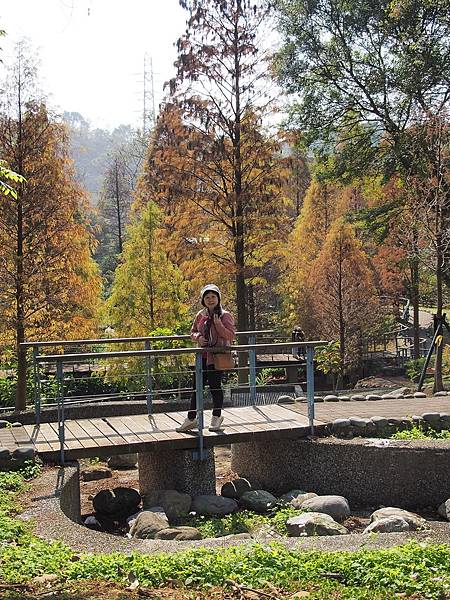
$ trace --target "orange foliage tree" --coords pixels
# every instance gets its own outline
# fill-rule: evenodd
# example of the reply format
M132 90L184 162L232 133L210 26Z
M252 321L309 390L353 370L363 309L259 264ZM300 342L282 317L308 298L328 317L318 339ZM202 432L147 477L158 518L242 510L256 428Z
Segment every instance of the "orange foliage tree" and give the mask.
M68 144L65 129L50 118L44 103L33 97L34 71L19 45L18 59L8 76L9 90L3 97L0 113L0 153L13 169L24 176L25 180L16 185L17 199L10 195L1 197L0 223L0 333L3 346L16 344L18 367L17 409L24 409L26 402L26 352L20 348L20 343L29 340L59 338L75 335L79 337L91 335L95 330L101 283L97 268L91 256L95 242L89 227L86 195L76 182L72 165L68 155Z

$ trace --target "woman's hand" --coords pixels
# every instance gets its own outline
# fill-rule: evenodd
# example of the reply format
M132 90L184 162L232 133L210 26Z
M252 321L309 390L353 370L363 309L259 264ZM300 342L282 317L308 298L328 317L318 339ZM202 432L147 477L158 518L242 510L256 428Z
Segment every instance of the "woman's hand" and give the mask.
M203 347L207 346L208 342L207 342L206 338L201 335L199 335L197 339L199 346Z
M219 315L216 313L213 314L213 321L215 326L218 322L219 323L221 324L221 320Z

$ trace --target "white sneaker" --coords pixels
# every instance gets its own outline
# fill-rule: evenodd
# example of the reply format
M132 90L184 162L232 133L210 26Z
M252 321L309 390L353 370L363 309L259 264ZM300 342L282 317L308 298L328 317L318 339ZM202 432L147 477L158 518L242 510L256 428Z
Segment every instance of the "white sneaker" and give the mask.
M221 416L215 416L213 415L211 419L211 423L209 427L210 432L211 431L219 431L221 428L222 423L225 417Z
M199 428L198 427L198 420L196 419L192 419L186 418L184 422L178 427L176 428L176 432L184 432Z

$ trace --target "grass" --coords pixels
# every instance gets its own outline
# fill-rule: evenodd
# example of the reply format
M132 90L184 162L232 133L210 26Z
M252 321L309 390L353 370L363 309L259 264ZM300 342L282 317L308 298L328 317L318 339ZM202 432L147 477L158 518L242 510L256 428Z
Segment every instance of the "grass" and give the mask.
M32 598L36 591L32 582L35 575L54 574L58 576L51 589L59 591L56 597L68 600L97 597L95 589L103 589L105 582L110 582L117 593L115 597L121 597L120 586L123 590L123 598L138 598L137 592L126 591L133 580L141 590L153 590L142 594L149 597L178 599L187 598L245 598L242 588L267 591L260 597L288 598L297 590L308 590L310 599L353 600L385 600L394 598L396 594L415 599L443 600L450 597L450 547L446 545L431 545L423 543L412 543L386 550L347 552L324 552L289 549L278 543L213 549L201 548L169 554L160 553L155 555L114 553L97 555L76 553L61 542L49 543L34 536L31 527L17 519L18 499L27 486L26 479L30 472L0 473L0 595L4 598ZM236 526L248 527L254 524L248 514L242 513L237 523L231 518L213 526L223 531ZM258 517L259 524L265 519L277 528L285 520L290 509L283 508L266 517ZM21 584L28 587L26 596L19 590L9 589ZM92 585L91 595L84 596L87 585ZM98 598L106 598L107 594L99 591Z

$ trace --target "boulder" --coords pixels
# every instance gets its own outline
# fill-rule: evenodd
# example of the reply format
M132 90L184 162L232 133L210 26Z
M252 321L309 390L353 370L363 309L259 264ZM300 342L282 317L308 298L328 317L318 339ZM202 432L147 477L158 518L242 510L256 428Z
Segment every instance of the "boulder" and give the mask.
M95 511L104 515L113 515L128 516L136 512L141 501L141 497L138 491L132 488L119 487L112 490L103 490L97 493L92 500Z
M11 458L10 450L8 448L0 447L0 460L3 461L9 461Z
M264 513L268 511L275 506L277 500L273 495L266 491L262 490L253 490L243 494L239 500L240 504L245 508L260 513Z
M425 398L427 397L426 393L419 391L421 392L417 391L412 395L416 398Z
M295 403L305 403L307 402L307 398L303 396L299 396L295 398Z
M313 512L327 514L337 521L342 521L350 516L350 508L347 500L343 496L333 495L325 495L321 496L317 496L304 501L301 506L303 508Z
M284 494L278 498L278 503L284 504L288 504L295 498L300 495L302 495L308 493L302 490L294 489Z
M353 401L364 401L366 400L366 396L360 394L356 394L351 397L352 402Z
M181 493L175 490L157 490L144 496L144 509L153 507L154 506L162 506L169 520L172 521L188 515L190 511L192 500L191 496L187 494Z
M434 429L434 427L438 429L441 423L440 414L441 413L434 412L430 412L428 413L424 413L422 416L425 422Z
M438 391L433 394L434 397L442 397L447 396L447 391Z
M80 473L81 480L86 482L99 480L112 477L112 471L107 467L94 467L96 468L84 469Z
M295 398L291 396L287 395L281 395L280 397L279 395L277 402L280 404L295 404Z
M314 493L312 492L308 492L310 493L306 493L300 494L296 497L291 500L290 504L293 508L298 509L302 508L305 501L309 500L318 496Z
M371 401L375 401L382 400L382 399L381 395L377 394L369 394L367 395L366 396L366 400Z
M24 462L28 460L32 460L35 458L36 452L33 447L20 447L15 449L12 453L12 458L19 462Z
M378 388L391 388L395 387L395 384L388 380L378 377L371 376L366 378L359 380L354 387L354 389L360 389L369 388L373 389Z
M352 430L350 419L342 418L338 418L333 421L331 429L332 430L332 434L338 437L351 437L353 433L353 428Z
M209 516L223 516L235 512L238 508L238 504L236 500L222 496L208 495L200 495L193 498L190 510L198 515Z
M130 529L130 535L135 538L142 539L154 539L156 534L160 531L169 527L169 522L165 514L159 511L149 510L144 510L137 516Z
M314 401L315 403L319 403L324 402L324 400L323 396L314 396Z
M338 402L339 400L338 396L334 394L329 394L325 396L324 399L325 402Z
M0 429L9 427L10 426L10 422L6 420L0 420Z
M384 519L392 517L399 517L404 519L408 524L411 530L418 530L427 528L427 524L425 519L414 513L395 507L385 507L375 511L371 516L370 521L372 523L381 519Z
M403 517L397 516L392 516L380 519L373 522L368 525L362 533L388 533L410 531L411 529L409 524Z
M131 469L136 468L138 460L137 453L131 453L129 454L124 454L112 456L108 458L107 463L110 468L117 469Z
M350 396L346 395L340 395L339 397L339 401L343 401L347 402L350 401Z
M170 527L159 531L154 535L154 539L163 540L188 541L197 540L203 539L199 530L193 527L183 526L177 527Z
M438 507L438 514L448 521L450 521L450 499L448 499Z
M286 527L289 537L312 536L343 535L348 534L348 530L337 522L330 516L323 513L311 512L309 513L305 513L298 516L289 518L286 523Z
M221 495L225 497L235 499L239 499L244 493L253 489L252 486L248 480L243 478L239 478L224 484L221 489Z

